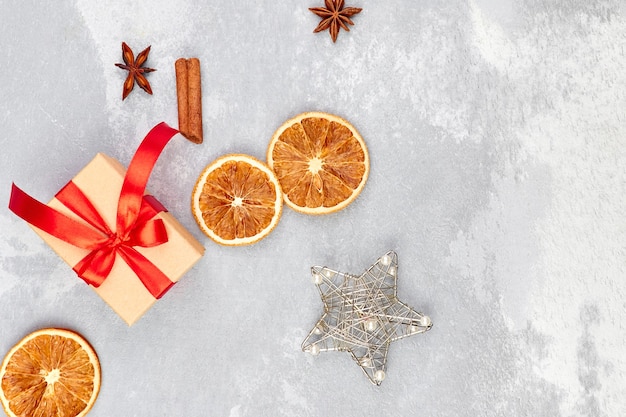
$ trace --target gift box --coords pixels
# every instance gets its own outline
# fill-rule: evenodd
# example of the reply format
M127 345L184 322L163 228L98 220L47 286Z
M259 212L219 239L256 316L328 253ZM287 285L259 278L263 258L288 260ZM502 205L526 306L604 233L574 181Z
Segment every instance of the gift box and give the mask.
M156 199L145 192L145 186L153 166L163 147L178 132L163 123L153 129L142 143L130 164L128 171L115 159L100 153L89 163L46 205L38 202L14 185L9 206L18 216L23 217L40 237L84 280L93 288L128 325L132 325L175 283L203 256L204 248Z

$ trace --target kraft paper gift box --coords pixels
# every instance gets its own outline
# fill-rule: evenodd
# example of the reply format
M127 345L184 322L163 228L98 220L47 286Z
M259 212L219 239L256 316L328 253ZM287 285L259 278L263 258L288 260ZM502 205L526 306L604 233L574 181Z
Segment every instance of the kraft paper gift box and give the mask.
M132 247L166 275L172 283L176 283L203 255L204 247L168 212L160 211L151 219L161 219L167 233L167 242L151 247ZM75 184L88 199L112 231L117 220L118 202L126 170L117 160L100 153L77 174L70 182ZM135 323L157 300L127 263L120 255L116 255L112 268L104 280L98 287L90 286L129 326ZM58 238L30 224L33 229L70 267L74 267L90 253L90 249L83 249ZM82 223L88 224L55 197L46 205Z

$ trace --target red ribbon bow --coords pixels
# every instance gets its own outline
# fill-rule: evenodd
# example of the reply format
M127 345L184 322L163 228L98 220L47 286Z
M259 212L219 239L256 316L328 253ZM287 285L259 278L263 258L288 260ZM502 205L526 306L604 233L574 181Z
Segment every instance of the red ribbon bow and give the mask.
M56 195L57 199L86 222L86 225L36 200L13 184L9 205L9 209L32 225L70 244L91 251L73 269L85 282L98 288L108 276L118 255L123 259L138 277L149 292L158 299L174 284L168 277L133 247L151 247L160 245L168 241L167 232L162 219L154 219L154 216L165 209L157 200L150 196L144 196L146 185L153 168L164 147L178 131L162 122L153 128L143 140L129 165L122 187L118 203L116 229L112 231L83 192L71 181Z

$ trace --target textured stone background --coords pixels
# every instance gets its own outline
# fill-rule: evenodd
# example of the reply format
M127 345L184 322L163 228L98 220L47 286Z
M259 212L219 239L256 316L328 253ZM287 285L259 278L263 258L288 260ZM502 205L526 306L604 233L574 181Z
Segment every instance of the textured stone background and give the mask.
M327 33L312 34L319 19L306 9L324 4L321 0L141 2L76 1L54 2L0 0L0 119L1 123L0 188L4 196L0 218L0 356L29 331L46 326L70 327L87 337L99 353L103 371L102 391L90 416L358 416L382 413L391 416L626 416L625 318L626 226L626 3L618 0L509 0L353 1L347 4L365 8L355 19L356 26L333 45ZM205 143L199 147L181 139L167 146L148 187L208 249L203 260L133 327L129 328L56 257L23 222L6 209L12 180L45 202L99 151L128 163L141 138L160 120L176 125L174 59L196 55L202 61ZM225 153L244 152L262 159L271 134L287 117L314 109L336 113L353 122L367 142L371 157L371 177L361 196L344 211L325 217L309 217L287 210L271 236L251 247L225 249L204 238L192 219L188 201L196 177L207 163ZM381 387L372 386L346 353L328 353L313 358L300 352L300 343L321 314L322 306L308 270L318 264L357 274L390 248L399 253L399 299L432 316L435 326L429 333L398 341L390 347L387 378ZM120 99L124 73L112 64L121 60L120 42L125 41L137 52L151 44L152 98L137 88L125 102Z

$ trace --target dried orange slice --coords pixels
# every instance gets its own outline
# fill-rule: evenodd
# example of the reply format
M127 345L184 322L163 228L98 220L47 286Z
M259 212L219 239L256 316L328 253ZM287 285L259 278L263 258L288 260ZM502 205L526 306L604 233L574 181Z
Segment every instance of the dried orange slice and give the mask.
M283 196L277 178L268 166L251 156L239 154L232 154L220 157L205 168L196 182L192 195L192 211L196 221L205 234L218 243L225 245L243 245L255 243L266 236L273 230L281 216Z
M93 349L81 336L68 330L56 329L41 329L25 337L8 352L0 369L0 399L8 417L35 416L54 416L73 417L86 415L92 407L98 395L100 387L100 367L98 359Z
M369 155L365 144L359 133L349 122L335 115L319 112L306 112L287 121L274 133L267 151L268 164L276 174L284 194L286 204L297 211L309 214L324 214L334 212L346 207L358 196L366 182L369 172Z

